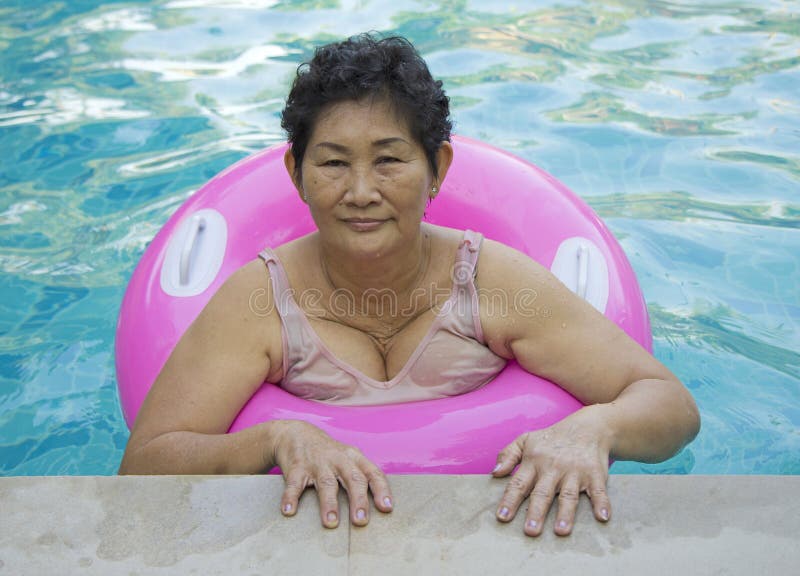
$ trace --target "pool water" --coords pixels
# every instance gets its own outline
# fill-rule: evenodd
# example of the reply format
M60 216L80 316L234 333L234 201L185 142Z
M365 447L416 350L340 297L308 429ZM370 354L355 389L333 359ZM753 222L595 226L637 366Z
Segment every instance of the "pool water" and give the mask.
M619 473L800 474L800 37L800 2L779 0L681 1L655 0L447 2L391 0L167 0L146 2L2 0L0 4L0 451L0 475L114 474L129 436L118 405L113 356L115 321L125 286L143 250L172 212L201 184L230 163L283 139L278 118L294 68L320 43L367 30L398 32L412 39L449 90L457 133L485 140L540 165L576 191L601 215L624 247L639 278L651 314L656 355L688 385L700 405L704 427L695 442L671 460L655 465L619 462L611 470Z

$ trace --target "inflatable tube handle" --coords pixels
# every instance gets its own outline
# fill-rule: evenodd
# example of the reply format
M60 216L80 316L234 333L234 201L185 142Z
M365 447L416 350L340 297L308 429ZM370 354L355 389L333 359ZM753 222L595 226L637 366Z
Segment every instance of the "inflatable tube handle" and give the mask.
M582 299L586 299L588 283L590 250L582 241L577 248L577 265L578 269L577 280L577 293Z
M588 302L598 310L604 313L608 301L609 281L608 267L601 251L590 239L579 236L565 239L559 246L555 257L551 265L551 270L556 277L578 296Z
M168 295L178 297L191 297L202 293L213 283L221 267L227 246L227 226L224 216L214 209L202 209L189 216L174 229L168 242L163 246L164 258L161 268L160 282L162 290Z
M185 286L189 283L189 277L191 261L191 257L199 234L206 228L206 222L204 218L198 214L192 215L189 234L182 248L180 257L179 268L179 279L180 285Z

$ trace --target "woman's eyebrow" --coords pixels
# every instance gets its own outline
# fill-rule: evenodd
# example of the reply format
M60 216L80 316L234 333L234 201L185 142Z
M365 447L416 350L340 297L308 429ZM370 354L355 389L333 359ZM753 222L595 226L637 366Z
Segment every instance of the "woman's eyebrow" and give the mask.
M409 143L406 140L400 137L389 137L372 142L372 146L375 148L383 147L398 143L407 144Z
M390 146L394 144L403 144L408 145L408 141L400 137L389 137L374 141L371 145L374 148L380 148ZM344 145L333 142L324 141L314 145L314 149L324 148L328 148L340 153L350 153L350 148Z
M329 148L341 153L346 153L350 151L348 147L341 144L330 142L325 141L319 143L314 146L314 148Z

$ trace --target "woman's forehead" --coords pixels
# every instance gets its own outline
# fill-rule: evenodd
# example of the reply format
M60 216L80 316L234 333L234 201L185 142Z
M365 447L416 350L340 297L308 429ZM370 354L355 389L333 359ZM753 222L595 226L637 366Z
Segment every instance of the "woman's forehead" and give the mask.
M383 140L393 138L398 138L413 143L413 139L408 120L403 118L395 106L386 98L370 98L368 99L342 101L330 104L322 110L315 121L310 140L310 144L332 138L357 138L371 140Z

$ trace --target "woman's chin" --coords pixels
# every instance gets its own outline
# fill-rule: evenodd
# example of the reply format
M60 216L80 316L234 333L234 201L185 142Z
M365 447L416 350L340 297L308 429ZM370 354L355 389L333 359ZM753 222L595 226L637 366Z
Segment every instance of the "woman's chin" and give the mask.
M347 251L352 258L367 261L380 259L388 254L395 253L402 244L402 240L398 237L388 234L383 233L377 230L367 233L360 233L348 235L345 245Z

